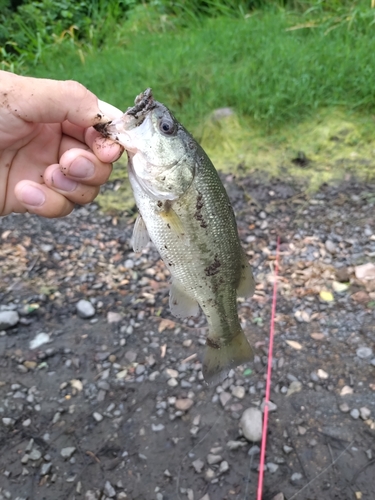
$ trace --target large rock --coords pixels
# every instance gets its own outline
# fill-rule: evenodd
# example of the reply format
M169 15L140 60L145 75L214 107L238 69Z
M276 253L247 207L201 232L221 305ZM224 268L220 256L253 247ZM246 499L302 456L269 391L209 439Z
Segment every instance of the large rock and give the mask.
M243 412L240 422L242 428L243 434L248 441L255 442L260 442L262 435L262 413L258 408L250 407Z
M10 328L14 326L18 323L19 319L19 314L15 311L0 311L0 330L5 330Z

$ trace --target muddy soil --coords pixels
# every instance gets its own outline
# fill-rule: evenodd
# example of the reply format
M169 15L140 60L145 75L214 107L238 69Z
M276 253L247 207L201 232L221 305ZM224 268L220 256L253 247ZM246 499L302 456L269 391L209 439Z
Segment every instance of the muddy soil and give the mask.
M289 500L375 500L375 280L370 267L375 261L375 185L350 179L336 186L324 186L312 196L292 180L263 181L255 176L238 179L225 175L224 182L233 203L243 244L254 270L257 286L253 298L239 301L239 314L246 334L258 352L254 362L231 371L229 378L217 387L207 387L202 379L201 362L206 331L204 317L176 322L168 310L168 274L151 245L140 255L132 253L130 241L134 216L102 214L96 205L76 209L72 215L60 220L46 220L25 214L0 219L0 304L2 311L18 311L18 323L0 332L0 498L51 500L112 498L138 500L248 500L256 499L260 444L247 442L238 424L245 408L261 406L264 394L274 267L277 235L281 237L278 297L271 400L275 405L270 415L263 500L271 500L280 492ZM95 310L93 317L84 319L77 314L76 303L81 299L90 301Z

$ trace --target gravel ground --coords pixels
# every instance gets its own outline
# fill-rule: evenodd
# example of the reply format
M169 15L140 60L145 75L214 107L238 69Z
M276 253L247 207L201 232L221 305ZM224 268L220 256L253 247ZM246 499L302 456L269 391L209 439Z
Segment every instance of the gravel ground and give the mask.
M174 320L168 309L168 274L152 246L137 256L129 245L134 217L103 215L95 205L77 209L63 220L45 220L30 215L1 218L0 224L0 499L20 499L243 500L256 498L259 457L259 427L264 393L276 236L281 235L280 275L275 337L272 400L266 462L264 500L375 499L375 193L375 185L347 181L335 186L325 186L311 196L296 182L275 180L267 183L254 176L238 179L223 177L237 215L240 235L254 270L257 284L253 298L239 301L239 312L245 332L258 353L253 363L235 369L219 387L206 387L201 374L201 359L206 331L204 317L184 322Z

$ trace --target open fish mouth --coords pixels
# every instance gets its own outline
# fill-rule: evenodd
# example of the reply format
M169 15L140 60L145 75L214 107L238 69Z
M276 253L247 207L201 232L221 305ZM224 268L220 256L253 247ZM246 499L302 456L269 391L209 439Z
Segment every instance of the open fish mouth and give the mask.
M118 120L111 121L94 125L94 128L105 137L110 138L117 141L118 125L121 126L122 131L130 130L142 124L149 112L156 106L156 102L154 99L151 88L148 88L135 98L134 106L128 108L122 117Z
M154 100L151 88L147 88L145 91L140 94L135 98L135 102L133 107L129 107L125 114L128 115L134 116L137 120L141 120L140 123L142 122L146 114L155 107L156 104Z

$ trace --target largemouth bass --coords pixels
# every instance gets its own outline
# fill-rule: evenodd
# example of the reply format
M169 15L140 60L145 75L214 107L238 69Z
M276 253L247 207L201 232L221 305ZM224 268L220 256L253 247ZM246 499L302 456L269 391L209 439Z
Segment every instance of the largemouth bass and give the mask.
M120 119L95 126L98 131L122 145L127 150L129 178L139 212L134 228L133 239L134 251L139 252L151 239L172 276L169 304L172 314L179 318L191 317L199 314L199 305L205 314L209 327L203 364L203 375L207 382L222 380L232 368L253 358L253 353L241 327L237 311L237 296L248 297L254 292L254 281L251 269L240 243L234 213L224 187L211 161L199 145L164 105L154 100L151 89L147 89L135 99L135 105L127 110Z

